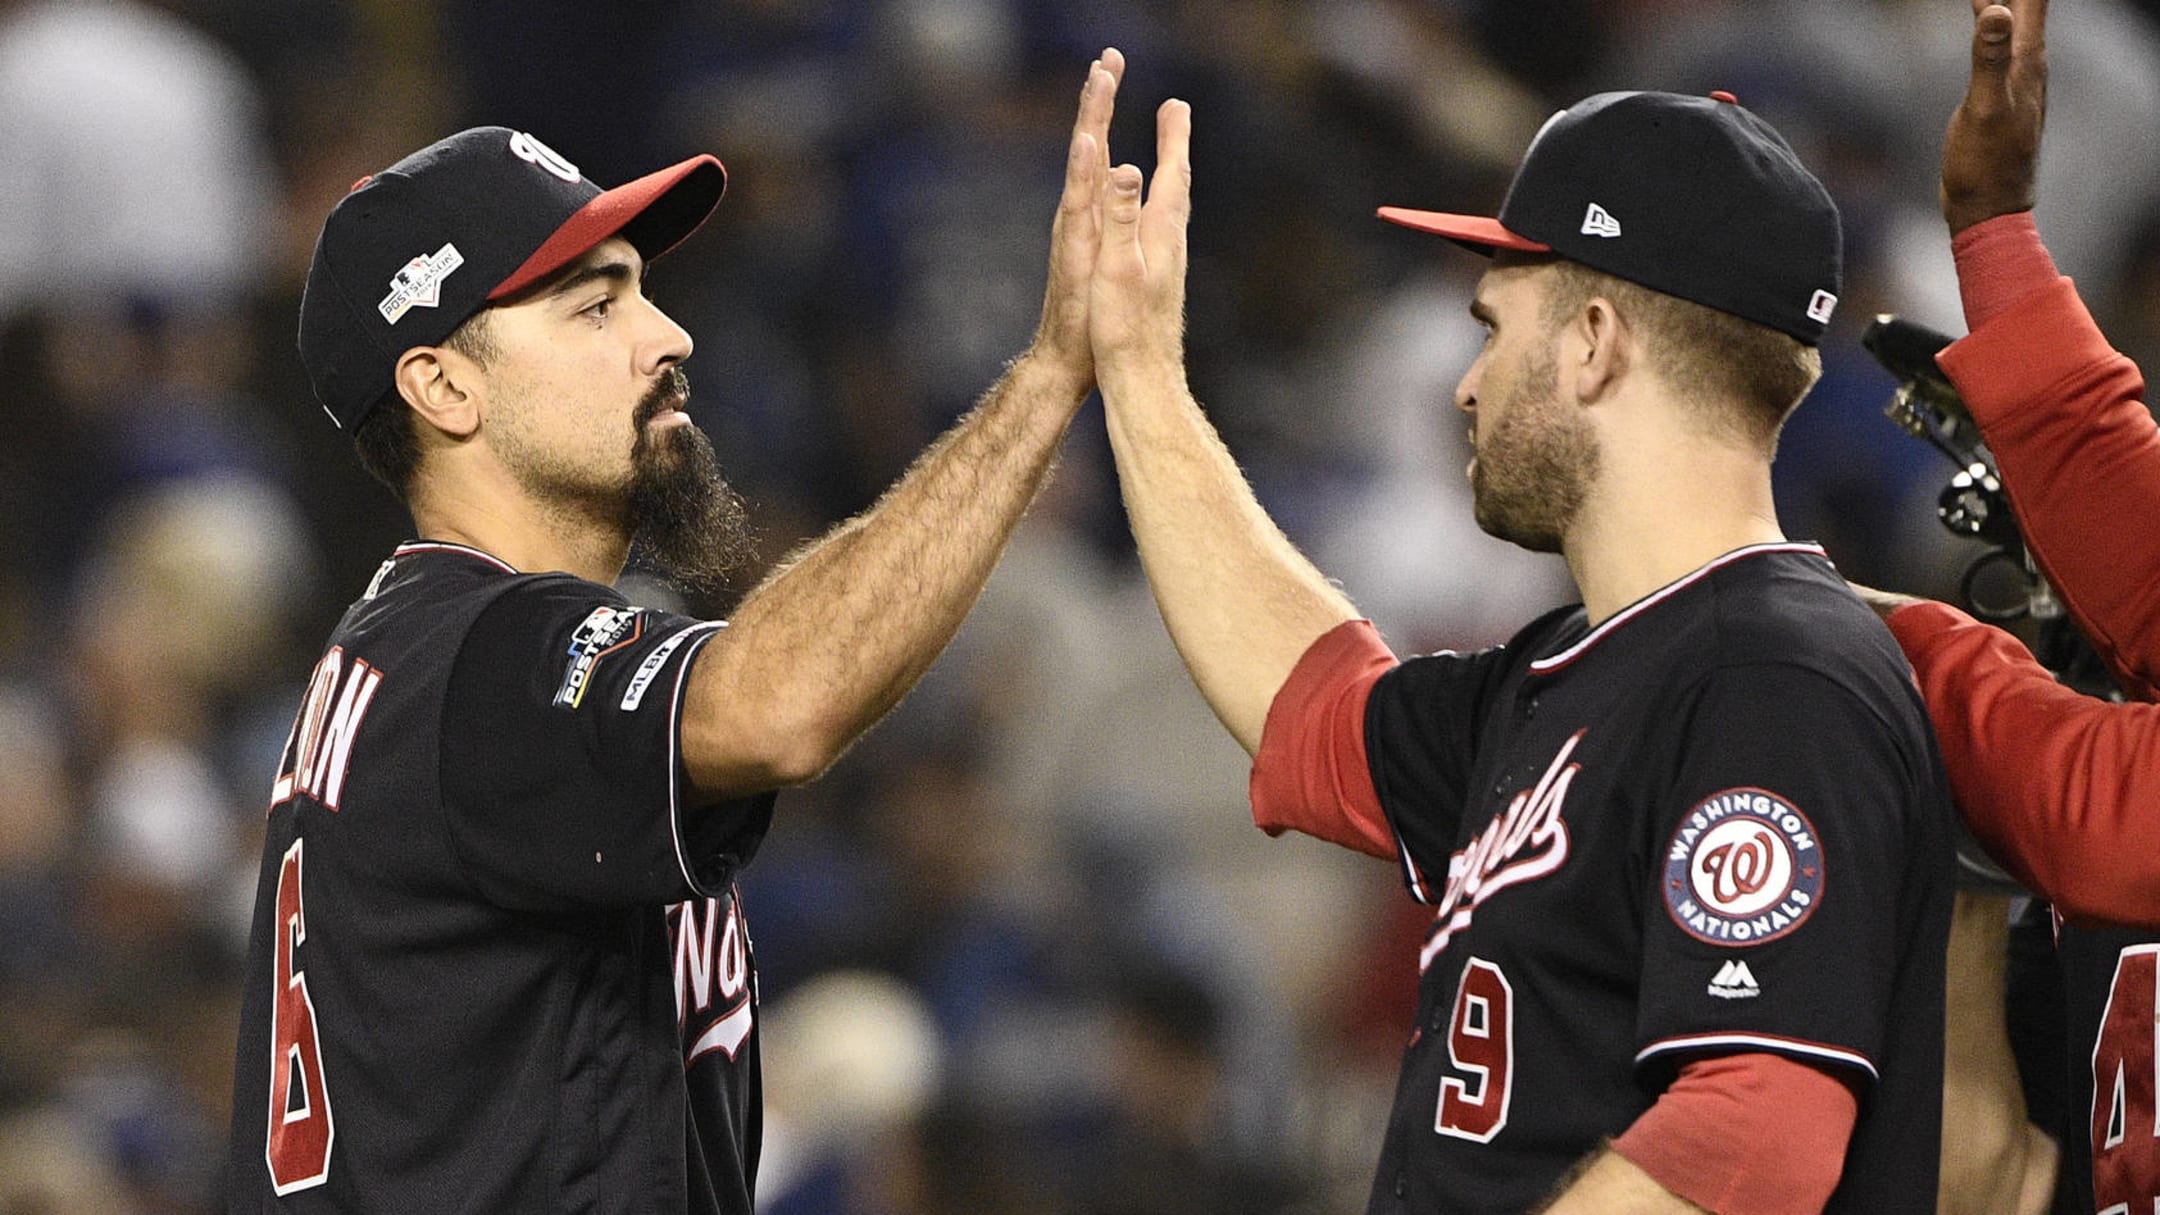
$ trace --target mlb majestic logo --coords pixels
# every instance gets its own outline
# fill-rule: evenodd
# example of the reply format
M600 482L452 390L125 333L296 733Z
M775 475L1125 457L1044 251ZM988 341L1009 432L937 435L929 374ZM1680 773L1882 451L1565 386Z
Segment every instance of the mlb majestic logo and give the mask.
M1796 929L1820 903L1824 878L1821 853L1811 824L1795 806L1761 789L1737 788L1716 793L1696 805L1683 819L1669 846L1663 884L1668 910L1675 922L1692 936L1711 944L1741 946L1777 939Z
M463 256L452 243L447 243L433 254L415 257L392 277L389 294L378 304L378 310L387 322L394 325L414 307L437 307L440 302L441 283L453 272L464 264Z

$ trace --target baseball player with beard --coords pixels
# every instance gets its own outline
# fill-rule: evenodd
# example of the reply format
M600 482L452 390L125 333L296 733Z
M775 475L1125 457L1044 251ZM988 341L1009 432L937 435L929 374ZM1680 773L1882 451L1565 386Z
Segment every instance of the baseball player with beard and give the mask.
M1108 50L1089 72L1069 153L1040 330L996 386L871 509L807 548L750 592L726 625L633 606L611 587L634 540L693 585L718 576L740 548L741 509L717 475L710 445L684 412L691 339L643 293L646 266L703 223L723 192L722 165L703 155L608 191L530 134L490 126L454 134L361 181L324 223L303 298L299 348L321 404L411 510L420 539L398 547L335 629L315 666L271 795L236 1064L229 1185L232 1212L750 1212L760 1142L758 985L735 876L767 833L775 789L814 778L911 686L955 631L1037 488L1093 376L1086 318L1108 123L1123 59Z
M1565 557L1584 601L1533 621L1500 649L1400 659L1268 520L1188 390L1181 346L1191 118L1180 101L1160 110L1158 166L1145 204L1137 168L1111 171L1090 313L1096 364L1130 521L1165 620L1202 693L1255 760L1250 789L1256 822L1273 833L1294 828L1398 863L1411 896L1434 909L1416 1008L1369 1212L1934 1212L1951 859L1945 781L1917 692L1893 640L1814 546L1785 540L1774 516L1769 468L1779 425L1820 373L1815 350L1840 290L1836 208L1778 134L1728 96L1619 93L1594 96L1553 117L1527 152L1497 219L1384 208L1381 216L1493 256L1469 307L1489 336L1455 393L1473 428L1475 516L1492 535Z

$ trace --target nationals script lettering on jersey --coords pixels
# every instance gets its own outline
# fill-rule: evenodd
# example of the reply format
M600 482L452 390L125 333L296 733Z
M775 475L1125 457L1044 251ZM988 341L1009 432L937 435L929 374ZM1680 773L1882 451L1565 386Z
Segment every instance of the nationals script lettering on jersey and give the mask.
M1533 787L1516 792L1505 810L1494 817L1468 846L1450 855L1446 885L1434 911L1438 929L1420 952L1421 973L1446 947L1454 934L1469 925L1476 907L1501 889L1552 874L1566 861L1569 850L1568 832L1562 817L1565 797L1581 765L1569 759L1588 730L1578 730L1567 739Z
M670 908L670 925L674 935L675 981L678 1021L694 1031L686 1035L685 1063L692 1063L709 1051L720 1050L733 1061L752 1030L754 1013L751 971L747 938L735 897L685 901Z

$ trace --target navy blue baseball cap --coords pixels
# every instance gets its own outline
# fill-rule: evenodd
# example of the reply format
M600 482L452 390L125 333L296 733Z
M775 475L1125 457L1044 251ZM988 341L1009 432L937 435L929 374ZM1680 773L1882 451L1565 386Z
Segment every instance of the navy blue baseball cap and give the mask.
M529 134L501 127L477 127L445 138L356 183L328 216L314 250L301 304L299 350L316 396L335 422L348 433L393 392L393 369L405 350L439 344L478 310L539 282L614 235L628 240L649 263L701 227L724 193L726 172L710 154L694 157L608 191L585 179L575 166Z
M1590 97L1550 118L1526 152L1496 218L1382 207L1379 217L1404 226L1442 235L1488 256L1496 249L1555 254L1616 277L1773 328L1811 346L1819 343L1842 290L1842 241L1839 214L1828 192L1775 130L1723 91L1704 98L1657 92L1609 92Z

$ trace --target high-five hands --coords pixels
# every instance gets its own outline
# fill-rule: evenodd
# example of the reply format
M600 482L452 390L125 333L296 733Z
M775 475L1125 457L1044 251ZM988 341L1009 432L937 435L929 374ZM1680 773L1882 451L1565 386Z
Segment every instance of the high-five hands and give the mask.
M1953 235L1995 216L2031 209L2035 201L2035 175L2046 108L2047 70L2045 39L2046 0L2008 0L2007 4L1975 0L1971 74L1967 94L1951 118L1944 143L1940 197L1941 210Z
M1081 96L1069 148L1063 190L1052 231L1049 271L1042 316L1030 353L1072 380L1076 397L1083 396L1094 385L1095 369L1089 334L1090 289L1101 240L1101 190L1110 173L1107 136L1117 89L1126 66L1122 54L1110 47L1091 66Z
M1143 202L1141 170L1125 163L1109 171L1101 194L1102 236L1090 300L1093 346L1100 375L1107 378L1133 371L1167 376L1173 384L1183 385L1183 316L1192 169L1190 156L1191 106L1175 99L1164 102L1157 113L1157 162Z

